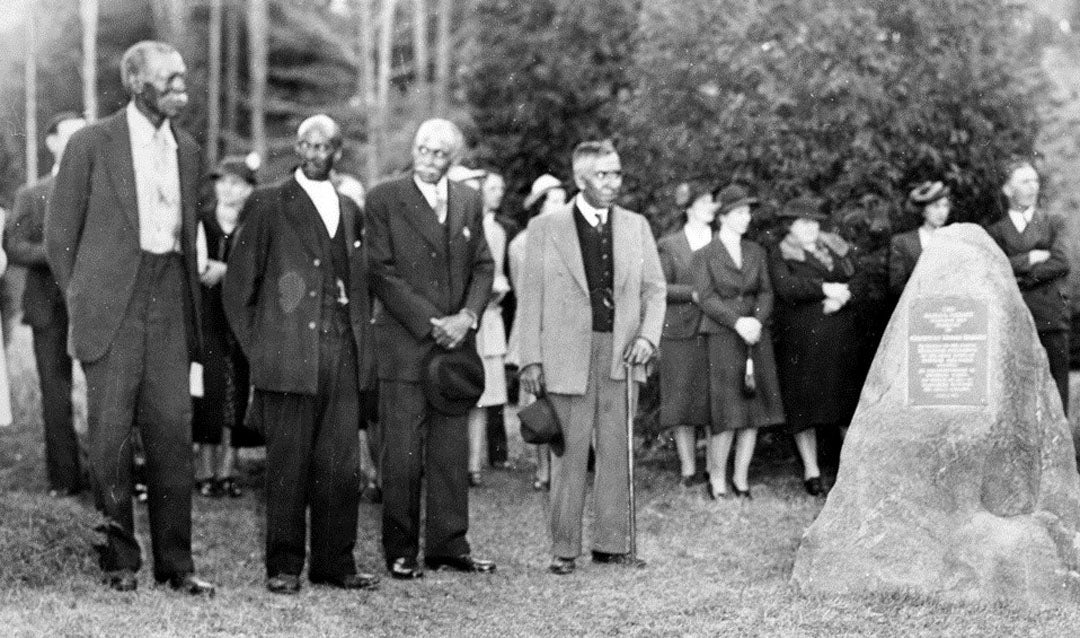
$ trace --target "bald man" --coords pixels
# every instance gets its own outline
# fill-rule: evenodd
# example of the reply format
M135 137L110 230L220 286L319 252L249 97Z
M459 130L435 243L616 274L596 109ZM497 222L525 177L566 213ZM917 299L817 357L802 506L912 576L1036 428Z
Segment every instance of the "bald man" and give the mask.
M356 539L359 495L359 393L371 384L368 337L369 299L364 228L360 210L350 198L339 195L330 180L331 170L342 154L342 135L339 126L326 115L316 115L300 124L294 148L300 164L290 176L278 184L255 190L241 213L241 227L227 265L222 296L227 318L250 364L255 394L252 409L262 414L266 444L266 587L272 593L296 594L300 589L310 511L310 582L345 589L371 589L377 585L377 577L357 572L353 554Z
M373 312L374 342L378 356L383 504L383 544L387 566L394 579L414 579L423 575L417 560L420 532L421 478L427 483L425 562L429 568L481 573L495 571L494 563L473 557L468 542L468 444L466 416L442 413L427 401L422 384L424 361L436 352L474 346L473 333L491 295L494 267L484 235L480 192L467 186L448 181L446 174L463 149L462 132L448 120L432 119L419 126L412 147L413 169L408 175L376 185L367 196L372 287L377 299Z

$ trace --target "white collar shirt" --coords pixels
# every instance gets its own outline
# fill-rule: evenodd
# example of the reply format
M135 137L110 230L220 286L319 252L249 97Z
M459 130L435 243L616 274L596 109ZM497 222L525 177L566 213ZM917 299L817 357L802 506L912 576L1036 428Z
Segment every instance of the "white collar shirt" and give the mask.
M138 212L140 247L144 251L160 254L180 251L181 193L177 150L178 146L167 119L157 128L140 112L132 101L125 107L132 156Z
M448 178L444 176L434 184L429 183L422 180L414 174L413 180L428 204L436 214L439 224L445 223L448 197Z
M1018 232L1022 234L1032 219L1034 214L1034 207L1030 207L1023 211L1010 210L1009 215Z
M728 252L737 267L741 269L742 265L741 236L738 234L723 227L722 226L717 236Z
M325 180L312 180L307 178L301 169L297 168L294 174L294 178L311 199L323 222L330 237L334 238L340 224L340 202L337 193L329 179Z
M586 221L591 226L595 228L600 224L606 223L609 215L609 210L595 207L588 202L582 193L578 193L575 199L575 207L579 210Z

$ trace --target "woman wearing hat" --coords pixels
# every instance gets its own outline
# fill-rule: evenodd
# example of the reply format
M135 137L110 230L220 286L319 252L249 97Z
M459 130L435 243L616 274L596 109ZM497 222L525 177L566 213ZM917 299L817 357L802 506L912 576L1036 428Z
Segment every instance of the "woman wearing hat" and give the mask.
M748 471L756 443L757 428L785 422L768 323L772 312L774 299L765 249L743 238L751 222L751 206L757 202L741 185L733 184L720 191L719 230L715 240L695 255L692 262L694 285L704 317L701 330L707 337L711 407L708 496L713 499L725 495L728 458L734 439L735 453L732 481L735 496L751 499Z
M923 224L917 229L891 237L888 265L890 291L896 296L900 295L912 273L922 251L932 239L934 233L948 221L951 206L948 187L939 181L932 182L928 181L921 184L909 193L908 202L910 207L920 211Z
M691 264L695 254L711 243L717 206L708 187L702 183L682 183L676 191L676 201L684 210L686 223L680 229L660 239L656 245L667 285L667 306L660 346L661 426L672 431L681 468L681 485L687 488L703 482L703 475L696 471L696 427L709 425L709 364L706 337L700 331L702 319L698 293L694 289L694 270Z
M565 187L559 179L548 173L537 178L533 183L523 205L530 219L556 211L566 206L567 194ZM520 287L523 279L522 266L524 260L527 232L527 228L515 236L509 243L507 264L513 290L520 298ZM548 445L537 445L537 468L532 487L538 491L550 489L550 459ZM518 348L519 337L516 325L511 327L506 360L507 364L515 366L519 365ZM536 399L522 390L518 401L519 407L526 407Z
M824 493L817 456L817 429L828 426L846 427L855 409L861 388L859 361L860 339L857 314L851 305L852 293L848 284L855 272L848 244L838 235L821 231L821 223L828 218L810 198L801 197L788 202L781 211L783 238L769 253L770 274L776 298L775 325L776 360L787 423L794 432L795 443L804 467L804 488L815 497Z
M227 323L221 297L221 286L233 237L241 221L239 215L256 182L254 161L241 157L226 157L212 174L214 195L200 212L200 239L206 238L206 259L200 259L200 278L203 294L203 396L193 399L193 437L198 449L196 460L196 487L201 495L212 497L239 497L242 493L234 478L234 446L261 445L247 430L247 440L240 435L249 397L248 364Z

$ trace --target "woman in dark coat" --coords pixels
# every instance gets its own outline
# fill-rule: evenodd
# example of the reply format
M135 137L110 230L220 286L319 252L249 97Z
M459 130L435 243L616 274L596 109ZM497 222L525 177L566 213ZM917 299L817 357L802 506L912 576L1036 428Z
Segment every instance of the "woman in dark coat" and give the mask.
M685 183L678 190L677 203L685 209L686 221L682 228L660 239L657 247L667 286L667 305L660 347L660 375L661 395L660 420L662 428L671 428L681 466L681 486L689 487L703 482L703 475L696 472L696 427L709 425L709 367L706 337L699 332L702 316L694 286L694 272L691 266L692 257L712 241L716 207L712 193L703 183Z
M198 447L196 466L196 485L200 495L212 497L230 496L239 497L243 493L233 477L235 460L234 447L261 445L261 441L252 439L252 433L242 429L249 396L249 371L247 362L227 323L221 297L221 286L233 237L239 223L239 212L255 185L255 173L245 162L244 158L230 157L223 160L211 176L214 181L214 196L200 212L200 226L206 240L206 255L205 266L200 262L202 288L203 349L203 396L193 399L193 438Z
M769 268L776 297L775 326L776 359L787 422L794 433L796 445L804 467L804 485L808 493L816 496L824 493L817 456L817 428L832 426L846 428L856 407L861 389L859 357L860 338L858 316L851 304L852 294L848 284L855 271L846 242L837 235L821 232L820 223L828 218L811 199L797 198L786 205L781 213L785 234L769 253Z
M908 197L908 206L920 210L922 223L918 229L893 236L890 242L888 266L890 292L895 296L899 297L912 273L924 247L932 238L933 234L947 222L951 207L948 188L941 181L924 183L912 190Z
M712 498L726 494L727 462L734 438L735 456L732 480L735 496L750 499L748 471L756 443L757 428L785 422L768 324L774 301L766 254L762 247L743 238L751 220L751 205L757 202L740 185L731 185L720 191L719 231L715 240L693 257L694 284L705 319L701 327L708 340L712 440L709 447L709 474L708 495Z

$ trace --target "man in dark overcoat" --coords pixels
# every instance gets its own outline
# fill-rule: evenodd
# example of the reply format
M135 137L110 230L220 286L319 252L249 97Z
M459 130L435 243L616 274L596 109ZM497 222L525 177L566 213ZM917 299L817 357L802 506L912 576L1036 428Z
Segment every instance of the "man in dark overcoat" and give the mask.
M417 131L412 149L413 167L408 174L376 186L367 197L372 288L377 299L373 311L374 343L378 359L383 500L383 545L388 569L394 578L411 579L423 575L418 564L420 525L421 476L425 479L427 497L425 563L432 569L445 568L468 572L492 572L495 564L472 556L466 536L468 528L468 446L466 417L443 414L430 405L424 391L424 363L434 351L473 347L472 334L492 292L493 262L483 233L481 197L476 190L447 180L446 173L464 146L461 131L448 120L435 119L424 122Z
M1038 335L1046 353L1051 374L1058 387L1063 409L1068 411L1069 369L1069 349L1068 342L1071 317L1067 293L1067 279L1069 271L1067 230L1064 218L1037 208L1040 185L1039 175L1031 162L1020 160L1007 165L1002 190L1008 201L1008 213L986 229L1008 258L1023 298L1032 315Z
M45 437L45 457L50 496L76 495L82 488L82 474L78 439L73 421L72 380L73 361L67 351L68 317L63 294L50 269L46 258L43 232L46 207L65 147L72 134L86 126L86 120L72 111L54 116L45 128L45 144L54 156L53 172L31 185L24 186L16 192L13 214L7 224L3 246L11 263L27 268L22 300L23 322L31 327L33 336L33 349L39 380Z
M222 297L229 322L251 366L251 379L255 389L253 410L261 414L266 442L266 586L273 593L292 594L299 591L310 509L310 582L348 589L370 589L378 584L374 575L358 573L353 556L358 523L360 394L371 381L368 337L369 299L363 218L354 201L337 193L329 178L334 163L340 158L343 138L339 126L326 115L315 115L300 124L294 149L301 164L284 182L254 191L241 213L241 228L228 261Z
M186 67L179 53L167 43L146 41L135 44L121 58L122 80L132 99L124 109L75 133L64 151L47 211L44 231L48 263L66 297L70 321L69 350L81 363L87 379L90 467L97 505L104 515L106 542L99 558L109 586L120 591L135 590L142 557L133 532L132 487L132 428L138 426L146 455L150 528L156 580L193 595L213 595L214 587L194 576L191 552L191 502L193 475L189 365L197 356L199 340L199 298L196 251L196 209L199 151L192 137L174 125L174 119L187 104Z

